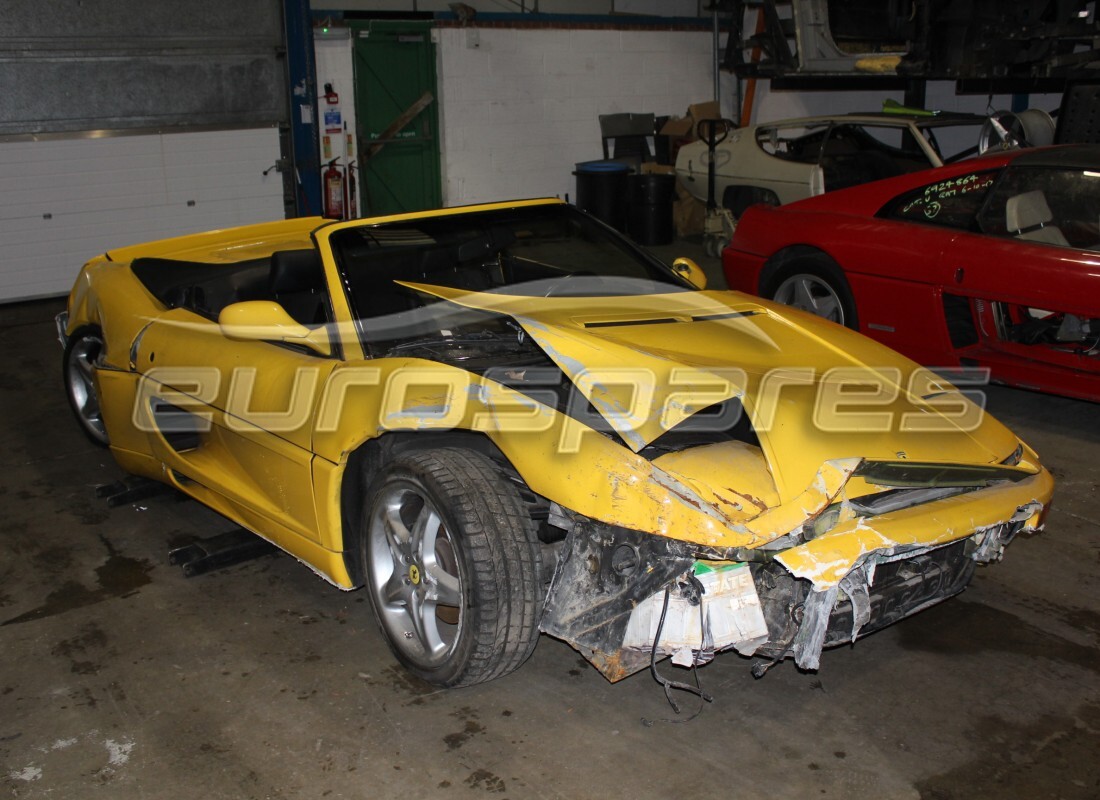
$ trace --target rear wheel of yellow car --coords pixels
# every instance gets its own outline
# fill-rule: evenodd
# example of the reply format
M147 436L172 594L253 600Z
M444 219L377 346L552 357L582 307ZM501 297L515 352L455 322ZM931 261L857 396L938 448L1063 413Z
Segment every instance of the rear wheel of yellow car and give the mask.
M470 685L500 677L518 668L532 653L538 637L538 619L541 612L540 549L534 525L517 490L486 457L472 451L448 448L399 454L374 481L367 494L362 521L361 552L368 591L377 620L393 652L406 668L428 683L449 687Z
M77 329L68 340L64 353L62 368L67 397L71 408L82 430L95 444L106 447L109 443L109 439L103 418L100 400L98 373L100 362L104 352L104 343L101 331L93 326Z

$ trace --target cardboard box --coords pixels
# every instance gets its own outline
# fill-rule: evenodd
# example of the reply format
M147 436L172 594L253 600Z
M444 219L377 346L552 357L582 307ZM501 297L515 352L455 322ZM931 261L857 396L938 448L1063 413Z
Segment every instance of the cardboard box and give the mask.
M721 115L720 104L716 101L708 101L701 103L693 104L689 106L688 113L693 122L692 129L696 130L698 122L704 119L720 119Z
M684 117L671 117L662 127L659 133L663 136L667 136L675 138L683 138L687 137L694 138L694 127L692 118L689 116Z
M708 119L721 119L720 103L714 101L709 101L689 105L686 117L670 117L660 129L659 136L668 137L667 148L670 163L675 163L677 152L682 145L696 140L699 120Z
M670 117L660 129L659 134L674 139L696 140L697 136L697 130L698 122L704 119L721 119L721 113L719 103L715 101L706 102L689 105L686 117Z
M675 166L666 164L660 164L652 162L644 162L641 166L640 174L662 174L675 175Z

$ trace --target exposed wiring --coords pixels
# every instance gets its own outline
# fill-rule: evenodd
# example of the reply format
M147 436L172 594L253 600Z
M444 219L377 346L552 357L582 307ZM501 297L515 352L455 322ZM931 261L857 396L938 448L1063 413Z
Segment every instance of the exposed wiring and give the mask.
M671 694L674 689L688 692L700 697L699 706L689 717L680 719L664 718L653 720L643 717L640 721L649 728L656 722L663 722L676 724L690 722L700 714L706 703L713 702L713 697L701 688L698 672L699 656L693 656L691 668L695 685L671 680L659 674L656 667L658 647L668 611L670 595L670 587L666 585L661 613L651 649L650 670L654 680L663 686L666 698L674 713L679 714L681 710ZM698 603L700 614L700 648L705 645L705 619L703 601L704 589L699 579L692 574L689 579L690 591L689 601L694 600Z
M755 679L759 679L763 677L768 670L783 660L789 654L794 637L793 633L786 644L772 660L768 661L755 661L750 668L750 672Z

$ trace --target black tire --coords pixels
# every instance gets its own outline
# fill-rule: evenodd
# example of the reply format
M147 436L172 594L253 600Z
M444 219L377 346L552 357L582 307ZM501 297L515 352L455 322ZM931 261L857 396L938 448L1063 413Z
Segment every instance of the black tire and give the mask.
M96 445L106 448L109 444L109 438L102 416L97 370L97 363L104 352L104 339L100 329L92 326L87 326L74 331L67 341L62 361L62 376L69 405L82 431Z
M820 253L802 255L778 263L774 269L766 272L761 285L761 296L787 304L841 324L854 330L859 330L857 310L851 288L840 267L827 255ZM790 293L794 284L799 284L799 292L805 296L804 302L793 302ZM836 315L827 313L826 309L832 307L828 294L835 298Z
M469 686L514 672L531 654L536 644L542 603L541 554L535 526L515 486L484 456L464 449L440 449L399 454L381 471L368 490L361 518L360 552L366 585L378 624L395 656L409 671L429 683L444 687Z

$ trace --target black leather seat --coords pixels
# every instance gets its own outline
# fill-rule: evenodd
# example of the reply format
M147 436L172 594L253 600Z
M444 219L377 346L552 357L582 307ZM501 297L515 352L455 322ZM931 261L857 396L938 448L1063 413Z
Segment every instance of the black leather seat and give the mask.
M323 266L318 252L314 249L277 251L272 254L269 282L271 297L283 307L292 318L305 325L318 325L326 322L325 286Z

